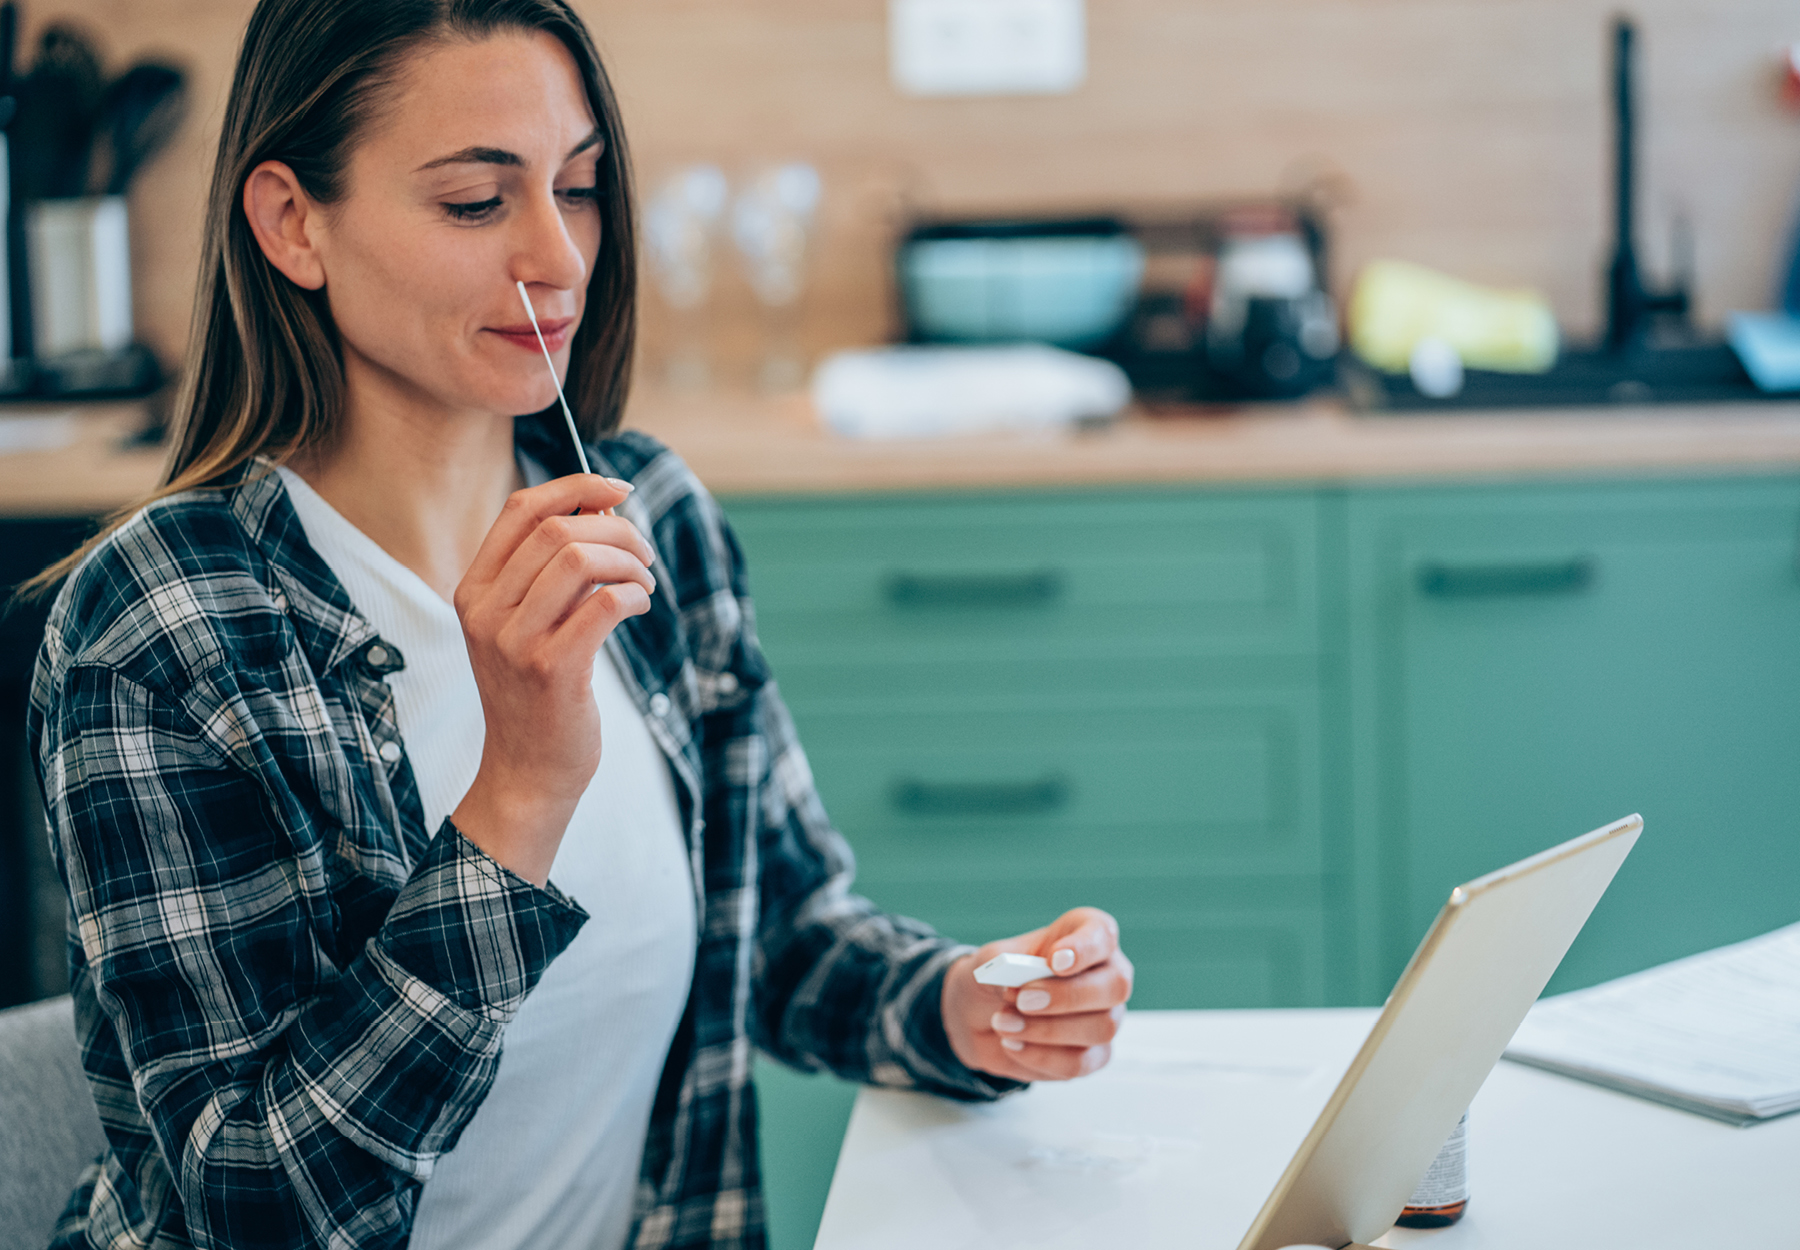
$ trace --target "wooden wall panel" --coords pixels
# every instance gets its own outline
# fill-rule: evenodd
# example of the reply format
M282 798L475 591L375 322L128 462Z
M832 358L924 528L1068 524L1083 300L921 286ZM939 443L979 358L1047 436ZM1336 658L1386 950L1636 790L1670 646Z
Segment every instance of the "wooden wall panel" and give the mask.
M1576 333L1596 325L1607 228L1606 26L1614 0L1089 0L1090 79L1079 92L1051 99L906 100L887 83L883 0L580 0L618 81L642 172L651 179L682 161L707 156L736 169L792 155L819 162L832 195L808 326L817 344L878 338L887 325L885 240L907 206L949 212L1163 203L1275 191L1325 171L1348 192L1336 216L1338 280L1378 254L1418 259L1477 279L1539 286ZM1665 263L1672 217L1685 213L1696 228L1701 316L1768 304L1800 189L1800 120L1776 102L1778 51L1800 36L1800 12L1780 0L1643 0L1643 247L1652 273ZM197 106L179 145L148 173L137 190L138 315L147 337L167 351L184 340L207 164L248 0L40 0L27 6L32 29L53 16L73 16L98 30L115 61L151 49L181 53L196 70ZM720 293L722 332L742 338L749 297L735 280Z

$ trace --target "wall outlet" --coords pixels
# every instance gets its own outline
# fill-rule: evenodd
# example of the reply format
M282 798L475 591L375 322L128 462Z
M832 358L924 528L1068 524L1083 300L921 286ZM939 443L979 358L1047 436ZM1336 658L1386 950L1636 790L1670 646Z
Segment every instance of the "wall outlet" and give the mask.
M893 82L904 93L920 96L952 96L1068 93L1081 86L1086 72L1084 0L890 0L890 69Z

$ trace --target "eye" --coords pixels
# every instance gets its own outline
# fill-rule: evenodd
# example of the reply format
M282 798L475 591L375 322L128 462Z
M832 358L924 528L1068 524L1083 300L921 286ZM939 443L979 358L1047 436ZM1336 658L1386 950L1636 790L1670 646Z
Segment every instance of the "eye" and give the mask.
M597 201L599 188L597 185L562 188L557 191L557 195L572 206L576 206Z
M502 205L502 199L496 196L486 200L460 203L446 203L441 206L453 220L464 221L476 220L488 216Z

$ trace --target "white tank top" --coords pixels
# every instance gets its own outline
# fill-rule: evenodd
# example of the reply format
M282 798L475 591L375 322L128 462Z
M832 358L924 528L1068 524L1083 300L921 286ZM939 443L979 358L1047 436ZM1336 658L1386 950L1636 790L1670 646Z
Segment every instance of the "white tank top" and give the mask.
M608 653L595 663L594 688L605 736L602 761L569 826L550 873L552 882L585 908L591 917L568 948L553 962L505 1032L503 1054L493 1086L453 1150L441 1157L420 1198L411 1250L537 1250L620 1250L628 1236L640 1162L655 1090L692 981L696 938L694 890L671 774ZM484 737L484 721L458 618L450 604L331 507L296 474L279 470L310 543L345 587L354 606L402 653L406 668L387 677L430 833L455 808L475 776Z

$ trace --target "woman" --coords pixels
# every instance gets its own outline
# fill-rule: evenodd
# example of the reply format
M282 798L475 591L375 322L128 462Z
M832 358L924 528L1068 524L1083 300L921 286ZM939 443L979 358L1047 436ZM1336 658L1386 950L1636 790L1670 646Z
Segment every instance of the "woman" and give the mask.
M827 821L751 628L742 561L717 507L668 450L630 433L591 445L597 475L578 474L516 284L522 281L590 439L617 426L633 340L634 261L628 164L614 101L586 31L560 0L263 0L250 18L213 180L191 377L168 481L153 499L68 562L34 680L30 728L72 909L71 954L79 1029L110 1149L82 1180L58 1231L59 1246L666 1246L759 1244L762 1221L748 1070L752 1044L794 1065L965 1098L993 1098L1021 1081L1077 1076L1105 1063L1132 977L1109 916L1081 908L1044 929L973 953L849 894L851 856ZM1021 992L976 985L973 963L1001 949L1043 953L1058 974Z

